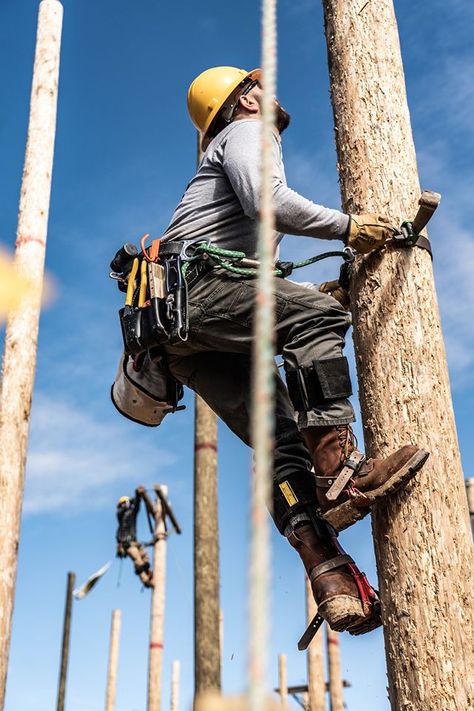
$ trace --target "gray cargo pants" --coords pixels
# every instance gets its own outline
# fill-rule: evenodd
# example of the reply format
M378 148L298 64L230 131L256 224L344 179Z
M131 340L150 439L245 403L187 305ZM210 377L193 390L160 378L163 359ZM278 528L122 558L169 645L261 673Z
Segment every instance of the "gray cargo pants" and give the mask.
M219 269L204 274L189 290L189 336L188 341L165 345L170 371L174 378L200 395L214 411L242 441L251 446L250 418L251 400L251 369L250 360L253 336L252 324L257 282ZM322 360L341 357L345 336L352 318L333 297L284 279L276 278L275 283L276 352L283 356L286 366L293 368L310 363L313 359ZM354 410L346 398L323 402L311 410L298 412L296 417L285 385L276 372L274 487L274 520L282 532L288 517L288 497L283 497L279 484L289 480L300 505L315 502L315 487L310 456L298 430L312 426L346 424L354 421Z

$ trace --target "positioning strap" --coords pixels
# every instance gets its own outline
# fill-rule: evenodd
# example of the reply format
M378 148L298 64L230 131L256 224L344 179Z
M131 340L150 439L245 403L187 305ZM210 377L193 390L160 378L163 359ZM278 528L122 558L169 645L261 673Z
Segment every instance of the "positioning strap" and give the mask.
M361 467L365 460L365 456L358 450L354 450L344 463L344 465L337 477L333 482L326 494L326 498L330 501L336 500L352 477ZM318 477L319 480L322 477Z

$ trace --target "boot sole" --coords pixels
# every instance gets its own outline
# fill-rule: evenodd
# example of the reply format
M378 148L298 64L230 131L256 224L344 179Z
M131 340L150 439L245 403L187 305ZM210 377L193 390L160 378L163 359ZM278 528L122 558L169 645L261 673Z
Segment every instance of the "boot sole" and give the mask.
M429 456L429 452L422 450L418 450L405 465L395 472L392 475L384 484L362 497L351 499L321 514L323 519L331 525L338 532L344 530L365 517L370 512L374 505L384 498L404 487L417 473L423 467Z
M341 632L362 626L366 618L360 600L348 595L340 595L325 601L318 606L318 612L327 622L333 631Z

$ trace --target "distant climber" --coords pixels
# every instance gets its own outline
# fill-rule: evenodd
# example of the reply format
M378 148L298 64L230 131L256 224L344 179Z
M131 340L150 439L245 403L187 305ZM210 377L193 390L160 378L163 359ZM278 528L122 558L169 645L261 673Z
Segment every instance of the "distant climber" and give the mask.
M119 499L117 506L117 512L118 526L116 535L117 545L117 556L121 558L129 557L134 563L135 572L140 578L145 587L153 587L153 574L150 565L149 557L143 544L137 540L137 518L141 500L137 494L135 497L123 496Z

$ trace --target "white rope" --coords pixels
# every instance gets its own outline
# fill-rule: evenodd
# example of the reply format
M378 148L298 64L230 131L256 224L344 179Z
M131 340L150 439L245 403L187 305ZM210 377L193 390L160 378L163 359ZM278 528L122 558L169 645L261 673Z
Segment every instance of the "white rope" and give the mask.
M276 0L262 0L262 62L263 78L261 171L261 193L258 250L260 263L257 280L253 362L253 386L252 435L254 450L254 472L252 486L252 525L250 559L249 603L250 625L249 650L249 711L262 711L264 706L269 630L268 618L270 598L270 545L269 524L266 510L271 501L273 457L274 400L274 308L273 297L274 217L272 194L272 149L275 107L274 98L276 91Z

